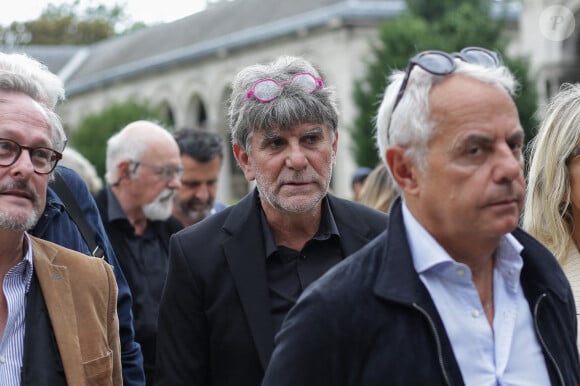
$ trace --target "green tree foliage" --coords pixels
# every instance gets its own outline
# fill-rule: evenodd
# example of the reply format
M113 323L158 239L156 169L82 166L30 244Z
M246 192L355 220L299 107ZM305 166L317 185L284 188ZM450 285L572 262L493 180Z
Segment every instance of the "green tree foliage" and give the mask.
M72 131L70 141L70 145L84 155L95 167L99 176L103 177L105 173L106 142L111 136L119 131L129 123L138 120L148 120L159 122L163 127L170 128L171 124L161 111L146 104L130 101L128 102L114 104L102 111L98 113L86 116L82 121L77 128Z
M407 0L406 3L410 13L418 16L430 22L439 20L445 16L448 10L452 10L458 6L467 4L474 8L479 9L484 12L487 11L489 3L478 0L439 0L435 1L431 0Z
M0 27L0 43L10 46L15 45L85 45L109 38L117 34L122 34L126 31L133 31L143 27L144 23L136 23L131 26L124 26L127 18L121 5L106 6L102 4L90 5L81 9L81 0L72 0L72 2L55 5L51 3L47 5L37 19L24 22L13 22L9 27Z
M384 22L380 29L379 38L372 48L372 56L367 65L367 70L362 79L356 82L353 97L358 111L351 133L353 140L352 152L357 165L373 167L379 161L374 136L374 119L390 74L395 69L404 70L410 58L419 52L430 49L435 49L447 52L455 52L467 46L480 46L500 52L506 64L517 77L521 87L515 100L520 114L520 119L529 140L535 122L533 117L537 107L537 95L532 83L528 80L528 62L522 58L509 58L504 54L507 43L503 33L505 29L501 18L490 18L489 2L485 0L408 0L408 13L400 17Z

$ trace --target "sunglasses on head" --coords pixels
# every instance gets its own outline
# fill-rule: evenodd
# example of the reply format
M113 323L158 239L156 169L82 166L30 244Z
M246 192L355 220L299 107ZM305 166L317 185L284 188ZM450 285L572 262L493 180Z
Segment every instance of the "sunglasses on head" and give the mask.
M412 70L416 65L431 74L440 76L449 75L456 71L457 67L455 60L456 58L468 63L490 68L498 67L502 65L502 60L498 53L479 47L466 47L460 51L451 54L441 51L434 50L421 52L409 60L405 75L398 92L391 113L391 119L394 112L404 94L408 84ZM387 131L387 139L389 138L389 134L390 122Z
M253 98L263 103L268 103L280 96L284 87L290 84L297 85L305 91L309 93L314 93L317 89L321 89L323 86L323 80L310 73L303 72L305 73L296 73L287 81L279 81L269 78L257 80L246 93L246 100Z

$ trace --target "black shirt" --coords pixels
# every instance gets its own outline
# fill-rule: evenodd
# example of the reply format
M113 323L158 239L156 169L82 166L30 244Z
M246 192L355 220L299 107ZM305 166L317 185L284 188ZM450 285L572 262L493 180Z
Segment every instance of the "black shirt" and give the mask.
M284 246L276 246L274 239L263 210L261 212L262 231L265 237L265 241L267 280L271 305L274 335L278 332L289 309L293 306L304 289L321 276L329 269L344 258L340 243L340 235L330 208L327 198L325 197L322 202L322 209L321 222L318 230L312 239L307 242L301 251L294 250Z
M164 247L160 238L154 227L155 221L148 220L146 229L142 235L136 235L132 226L111 189L107 186L108 210L108 221L119 223L118 231L123 232L123 236L130 254L118 256L120 262L133 296L133 304L135 339L143 345L146 340L154 340L157 329L158 312L163 288L168 268L168 252Z

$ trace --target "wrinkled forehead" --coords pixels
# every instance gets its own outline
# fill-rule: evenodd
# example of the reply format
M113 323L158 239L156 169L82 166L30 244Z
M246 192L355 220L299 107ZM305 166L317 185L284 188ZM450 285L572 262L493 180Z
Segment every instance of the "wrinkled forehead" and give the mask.
M483 109L489 109L502 111L507 107L513 115L518 116L518 112L512 97L507 90L498 84L484 81L460 74L454 74L446 77L432 86L429 92L429 102L432 119L437 112L452 112L456 116L466 115L470 110L479 111Z
M433 138L441 136L451 136L460 138L484 134L497 138L505 138L520 137L524 135L516 105L509 93L500 86L470 78L452 75L442 82L433 86L430 95L431 117L435 129Z
M45 137L47 143L50 143L51 133L51 127L49 118L44 108L37 102L29 96L23 93L4 91L0 91L0 135L14 135L18 137L33 136L41 136Z
M148 142L143 157L142 161L153 161L157 163L169 164L177 162L175 161L181 159L178 144L170 137L167 138L162 136Z
M292 136L315 135L319 135L330 136L332 133L328 125L322 122L298 121L297 123L281 126L271 126L254 131L259 137L272 138L283 136Z

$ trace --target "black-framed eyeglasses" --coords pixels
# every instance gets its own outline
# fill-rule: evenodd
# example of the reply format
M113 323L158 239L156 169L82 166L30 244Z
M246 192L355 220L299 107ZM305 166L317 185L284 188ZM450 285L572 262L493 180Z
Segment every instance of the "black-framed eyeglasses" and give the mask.
M141 166L147 167L153 170L155 174L160 175L164 181L170 181L174 178L180 179L184 171L183 167L169 166L161 166L142 162L138 161L132 161L133 167L133 174Z
M19 159L23 149L28 150L34 172L42 175L51 173L55 168L59 160L62 159L62 154L56 150L46 147L31 147L22 145L12 140L0 138L0 166L7 167L12 165Z
M478 65L489 68L499 67L503 64L500 55L493 51L478 47L466 47L460 51L451 54L441 51L433 50L421 52L409 60L405 75L398 92L391 113L391 119L394 112L405 92L412 71L415 66L419 66L424 70L434 75L449 75L456 71L457 65L454 59L457 58L465 62ZM387 130L387 137L389 137L390 121Z

